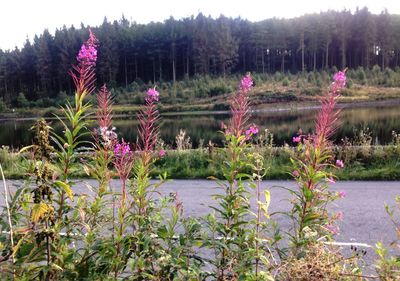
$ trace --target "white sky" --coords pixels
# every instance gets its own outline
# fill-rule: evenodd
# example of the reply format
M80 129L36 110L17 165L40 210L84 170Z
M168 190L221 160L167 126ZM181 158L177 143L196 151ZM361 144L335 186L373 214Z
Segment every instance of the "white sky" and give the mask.
M21 47L27 37L32 39L35 34L41 34L46 27L53 35L56 28L60 28L65 24L68 28L71 24L79 28L81 21L86 25L96 26L101 24L105 16L111 21L120 19L123 13L127 19L141 23L146 23L152 21L162 21L172 16L177 19L188 16L195 15L201 12L207 16L217 17L221 14L231 17L239 16L252 21L256 21L273 17L288 18L299 16L308 13L324 11L329 9L336 10L349 9L354 11L357 6L361 8L367 6L372 13L379 13L386 7L391 14L400 14L400 0L394 0L263 0L154 0L34 0L3 0L1 4L0 17L0 49L11 49L16 46Z

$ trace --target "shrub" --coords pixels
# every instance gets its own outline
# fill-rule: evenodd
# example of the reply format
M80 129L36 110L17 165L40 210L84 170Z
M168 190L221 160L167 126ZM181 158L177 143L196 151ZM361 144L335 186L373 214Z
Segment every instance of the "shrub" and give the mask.
M361 67L359 67L356 72L357 78L360 83L360 84L365 85L367 81L366 79L366 75L363 68Z
M29 103L30 104L28 100L27 100L25 96L21 91L18 95L16 102L17 100L17 106L23 108L29 107Z
M288 77L285 77L282 81L282 86L286 87L289 86L289 81Z
M1 97L0 99L0 113L1 113L7 110L7 105Z

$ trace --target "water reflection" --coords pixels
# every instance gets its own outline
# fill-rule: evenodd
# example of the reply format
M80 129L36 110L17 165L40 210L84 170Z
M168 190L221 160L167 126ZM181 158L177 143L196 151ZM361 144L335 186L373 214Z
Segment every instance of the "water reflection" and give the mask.
M354 137L354 130L357 129L369 128L373 135L374 141L384 145L391 141L391 135L392 129L400 133L400 106L389 106L369 108L347 108L342 110L341 115L341 126L333 138L337 143L346 136L351 138ZM205 114L201 115L187 115L163 116L160 124L161 132L161 137L167 144L172 144L180 129L185 129L196 147L201 138L206 144L210 140L215 143L221 143L221 134L218 133L221 121L227 122L229 118L229 114ZM281 145L285 142L290 142L291 137L298 127L302 128L304 132L312 132L314 125L314 117L316 113L316 109L309 109L309 110L265 112L258 112L253 114L251 121L263 129L268 128L274 135L274 140L277 145ZM0 122L0 145L7 145L18 148L32 143L32 139L33 133L30 129L34 122L33 120L15 120ZM130 142L136 140L137 135L136 130L137 122L133 119L126 118L114 120L114 125L121 137ZM60 132L61 128L57 121L51 120L56 131Z

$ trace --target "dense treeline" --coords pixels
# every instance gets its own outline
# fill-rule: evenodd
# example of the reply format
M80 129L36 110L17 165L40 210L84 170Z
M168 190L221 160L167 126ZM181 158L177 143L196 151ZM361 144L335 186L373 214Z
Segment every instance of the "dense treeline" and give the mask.
M179 20L171 18L162 22L143 24L133 23L124 18L118 21L110 22L105 19L101 25L92 29L100 41L97 76L100 83L107 82L112 87L126 87L134 81L141 82L173 81L203 74L224 76L229 73L243 73L247 71L262 73L312 71L329 68L360 67L369 68L377 64L383 69L388 67L393 68L399 66L400 42L400 15L391 15L385 10L380 15L371 14L366 7L353 13L346 11L330 11L318 14L311 14L291 19L281 19L273 18L258 22L252 22L238 18L233 19L222 16L216 19L200 14L196 16ZM31 42L27 40L23 48L10 51L0 51L0 98L9 103L15 103L22 92L28 100L55 98L60 95L70 94L73 90L72 80L65 74L75 60L76 53L87 34L88 27L82 26L78 29L74 27L57 29L54 36L46 30Z

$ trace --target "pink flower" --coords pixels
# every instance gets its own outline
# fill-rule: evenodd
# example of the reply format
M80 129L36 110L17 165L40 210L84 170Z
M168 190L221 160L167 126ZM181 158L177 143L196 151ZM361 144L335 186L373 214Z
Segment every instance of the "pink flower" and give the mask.
M300 175L298 171L296 170L295 169L292 173L292 174L294 177L298 177Z
M166 151L163 149L161 149L158 154L159 157L161 158L165 156L166 156Z
M301 141L301 136L297 136L299 137L293 137L292 141L294 142L292 143L300 143Z
M338 71L334 76L333 78L335 83L337 84L337 86L341 88L345 87L346 83L346 76L344 71L342 72L343 71Z
M346 192L345 191L342 191L338 192L338 197L341 198L345 198L346 194Z
M337 161L336 159L336 167L339 168L344 168L344 165L343 161L338 159Z
M331 224L327 224L329 225L325 225L326 230L332 234L334 234L334 235L339 233L339 227Z
M129 144L122 140L122 142L115 145L114 150L114 156L113 163L116 169L122 184L122 201L121 203L125 201L126 197L126 181L129 177L130 173L131 173L135 158L135 154L131 150Z
M335 218L339 220L343 220L344 215L342 211L340 211L335 214Z
M122 157L127 154L130 154L131 152L129 144L124 142L120 143L117 143L115 146L114 151L114 155L117 157Z
M147 92L147 94L146 101L151 102L155 101L159 101L159 92L154 88L149 88Z
M97 58L97 49L98 41L97 39L92 32L90 28L89 31L89 39L83 44L82 45L77 57L77 60L84 65L89 66L93 66L93 68L96 64Z
M256 125L253 124L248 130L247 129L245 133L246 135L246 139L250 139L251 136L258 134L259 130Z
M95 47L96 46L94 46L83 44L78 54L77 59L78 61L87 65L90 65L95 66L97 58L97 51Z
M251 90L253 83L253 81L249 73L242 78L242 79L240 83L240 90L244 92L247 92Z

